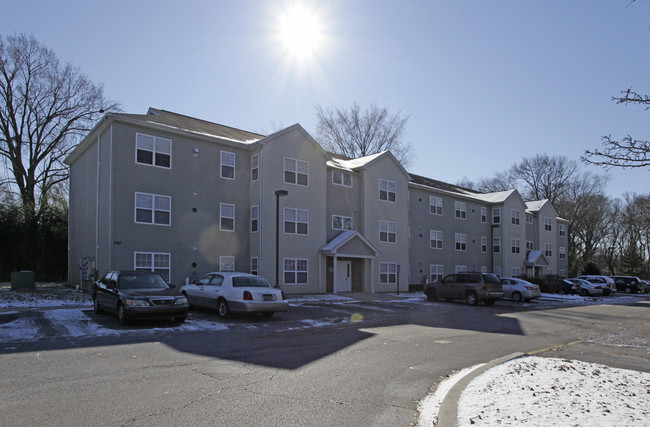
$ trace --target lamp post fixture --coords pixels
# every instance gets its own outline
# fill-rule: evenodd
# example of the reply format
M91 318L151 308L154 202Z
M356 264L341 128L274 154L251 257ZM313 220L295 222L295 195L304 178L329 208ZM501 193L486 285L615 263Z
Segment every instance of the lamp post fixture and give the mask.
M275 190L276 202L276 237L275 235L276 242L276 262L275 287L278 288L280 287L279 282L279 200L281 196L288 196L288 190Z

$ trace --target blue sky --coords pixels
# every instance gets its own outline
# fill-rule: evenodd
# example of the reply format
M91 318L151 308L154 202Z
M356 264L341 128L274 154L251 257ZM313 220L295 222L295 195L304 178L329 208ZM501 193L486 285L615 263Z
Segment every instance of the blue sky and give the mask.
M362 108L374 103L409 116L406 138L414 147L417 156L410 172L453 183L465 178L476 180L506 169L523 158L538 154L563 155L576 160L588 149L600 147L602 135L650 139L650 112L637 107L617 105L610 99L629 87L649 95L650 1L642 0L628 6L629 0L483 0L397 1L367 0L298 2L294 1L84 1L0 0L3 19L1 34L28 33L47 45L64 61L73 63L95 82L103 84L105 95L122 104L124 112L142 114L151 106L265 134L298 122L314 136L317 124L315 105L349 107L356 101ZM293 57L279 38L281 17L300 5L310 11L321 38L311 55ZM607 194L618 198L626 192L649 193L650 170L610 170ZM600 168L583 166L598 174L608 173Z

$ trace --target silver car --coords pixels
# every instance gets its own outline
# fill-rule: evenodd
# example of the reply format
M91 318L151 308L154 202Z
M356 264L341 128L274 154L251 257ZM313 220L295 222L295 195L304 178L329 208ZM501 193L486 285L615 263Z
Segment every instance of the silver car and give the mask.
M541 291L539 286L518 278L501 278L504 294L504 298L509 298L516 302L525 301L529 301L535 298L539 298L541 295Z
M593 283L584 279L578 278L571 278L565 280L575 284L579 294L582 296L590 296L603 295L604 291L607 287L606 283L601 283L597 282Z

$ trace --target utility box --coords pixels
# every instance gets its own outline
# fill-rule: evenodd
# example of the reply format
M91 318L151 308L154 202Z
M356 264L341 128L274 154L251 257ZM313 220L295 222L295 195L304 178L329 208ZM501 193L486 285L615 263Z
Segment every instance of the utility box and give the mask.
M35 290L35 273L32 271L22 271L18 272L11 272L11 290Z

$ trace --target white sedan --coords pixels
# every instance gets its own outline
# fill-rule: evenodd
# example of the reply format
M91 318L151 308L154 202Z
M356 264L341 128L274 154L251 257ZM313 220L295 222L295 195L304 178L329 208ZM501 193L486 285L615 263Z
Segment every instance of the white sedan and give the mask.
M264 278L247 273L229 272L213 272L204 276L196 283L183 286L180 291L187 297L190 305L202 306L215 309L221 318L227 318L231 312L260 313L266 317L270 317L276 312L283 312L288 310L288 302L283 291L272 287Z
M519 302L523 300L528 301L535 298L539 298L541 296L541 292L539 286L518 278L501 278L502 287L504 292L504 298L511 298L514 302Z

